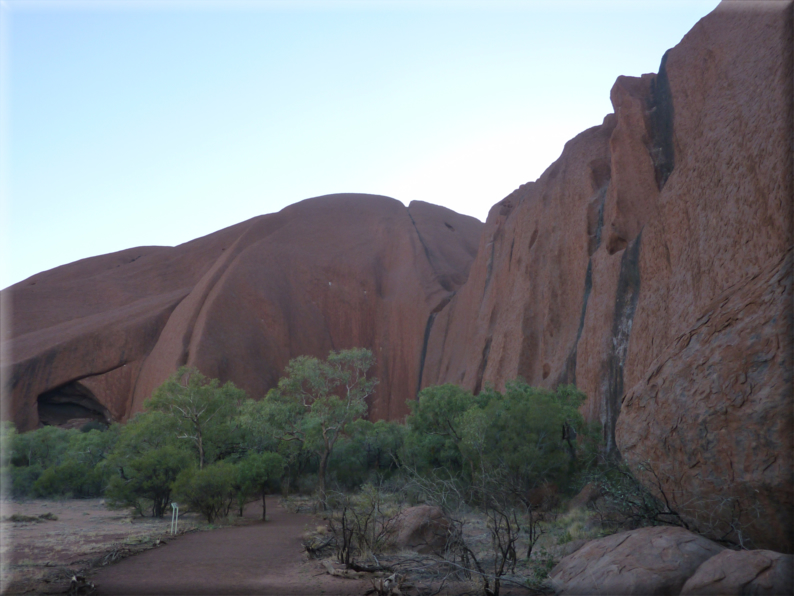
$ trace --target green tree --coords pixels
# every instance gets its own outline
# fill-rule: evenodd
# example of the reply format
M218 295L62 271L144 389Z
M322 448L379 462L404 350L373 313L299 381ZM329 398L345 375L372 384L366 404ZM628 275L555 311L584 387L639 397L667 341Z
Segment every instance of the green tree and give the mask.
M337 352L331 352L326 361L306 356L295 358L286 366L286 376L280 379L277 387L269 392L265 399L275 434L283 441L298 441L304 449L314 452L319 457L318 488L320 507L325 508L326 490L326 478L329 459L339 439L347 434L349 424L367 413L366 398L373 393L377 380L367 378L367 373L374 363L374 357L368 349L359 348Z
M207 518L208 523L212 523L216 518L228 515L231 505L236 493L235 488L237 473L237 465L220 461L201 469L189 468L182 471L173 485L174 495L180 502L184 502L192 509L198 511Z
M221 387L217 379L209 380L196 369L182 367L155 391L152 398L145 403L147 410L164 412L176 421L176 430L178 438L192 442L197 451L200 470L205 466L208 448L213 449L216 456L222 449L222 443L229 441L232 429L231 422L242 403L247 399L244 391L236 387L229 381Z
M473 408L479 408L478 401L470 392L456 385L444 385L427 387L420 392L417 400L408 402L411 413L406 420L407 431L401 456L406 462L421 472L443 467L456 474L462 473L464 462L460 447L463 421L465 413Z
M146 503L151 503L151 513L153 517L163 517L171 500L172 486L180 473L191 465L191 455L182 448L172 445L166 445L148 450L139 455L126 458L122 461L116 461L119 468L119 474L111 478L106 493L110 505L118 507L131 506L142 515Z
M281 478L284 468L284 458L277 453L271 452L257 453L251 452L237 464L237 477L236 482L238 489L238 502L240 509L240 516L242 516L244 504L250 494L260 494L262 501L262 521L266 521L266 496L270 487Z

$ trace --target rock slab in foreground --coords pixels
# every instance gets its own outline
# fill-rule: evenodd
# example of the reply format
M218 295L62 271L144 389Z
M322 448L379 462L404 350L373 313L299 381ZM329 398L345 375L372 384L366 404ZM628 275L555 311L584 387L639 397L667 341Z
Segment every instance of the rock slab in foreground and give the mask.
M708 560L699 567L696 572L684 585L681 596L728 596L749 594L761 596L786 595L794 593L794 556L767 550L737 551L726 550Z
M550 575L550 583L558 596L579 595L608 595L612 596L635 595L639 596L678 595L687 581L704 562L725 550L722 546L679 527L652 527L624 532L589 542L572 554L562 559Z

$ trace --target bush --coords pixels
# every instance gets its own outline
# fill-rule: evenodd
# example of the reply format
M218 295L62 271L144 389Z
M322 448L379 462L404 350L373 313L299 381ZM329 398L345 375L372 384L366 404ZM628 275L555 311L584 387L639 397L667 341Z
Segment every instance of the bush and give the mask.
M98 497L102 494L105 482L105 478L103 474L88 463L74 461L70 461L63 464L46 469L32 486L32 491L36 496L47 497L53 497L60 496L82 498Z
M34 495L33 486L45 470L38 463L31 466L12 466L7 470L10 476L11 490L11 496L15 498L24 498Z
M141 516L145 506L151 505L151 516L162 517L171 501L172 486L180 473L191 464L191 454L174 446L165 446L147 452L140 456L130 459L118 467L118 475L111 478L106 492L110 505L116 507L132 506Z
M235 487L237 472L237 466L221 461L200 469L190 468L182 471L174 483L174 495L177 500L188 505L191 509L199 512L207 518L208 523L212 523L216 518L227 516L236 495Z

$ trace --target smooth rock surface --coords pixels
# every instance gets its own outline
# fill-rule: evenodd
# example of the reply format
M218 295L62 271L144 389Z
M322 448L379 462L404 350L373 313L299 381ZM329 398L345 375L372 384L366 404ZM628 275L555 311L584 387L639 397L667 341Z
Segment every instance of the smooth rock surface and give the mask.
M664 56L658 74L618 78L610 95L616 113L568 142L561 156L536 182L526 184L491 209L468 281L438 314L430 334L423 384L457 383L477 392L486 382L499 388L519 375L531 384L549 387L572 382L589 397L582 410L588 419L602 421L607 449L616 455L624 449L632 466L647 459L663 474L666 492L682 497L675 502L711 510L715 537L741 512L743 535L755 547L792 552L792 474L791 271L785 257L792 251L792 38L792 2L722 2ZM681 345L729 295L734 299L719 318L725 328L710 327L688 351ZM654 372L662 361L670 361L658 380ZM712 504L727 496L731 507ZM676 381L678 372L688 375L688 383Z
M627 531L589 542L561 560L549 575L549 582L559 596L576 595L595 596L599 595L618 596L630 595L643 596L678 595L686 582L705 561L723 551L724 547L679 527L654 527Z
M681 596L740 596L744 595L765 596L789 595L794 593L794 556L765 550L741 551L732 551L726 550L709 559L700 566L695 573L686 583L681 592Z
M3 291L3 299L10 299L13 316L10 362L5 362L11 417L22 431L37 427L40 394L89 396L93 400L79 416L123 420L140 409L153 390L182 364L198 367L205 375L235 382L256 399L274 386L289 359L306 354L325 358L329 351L361 346L373 350L378 362L373 372L381 381L370 405L370 417L398 419L407 413L406 401L415 397L423 352L423 339L430 314L466 279L482 223L441 207L416 202L407 207L394 199L370 195L332 195L299 202L275 214L258 217L177 247L144 247L88 259L38 274Z

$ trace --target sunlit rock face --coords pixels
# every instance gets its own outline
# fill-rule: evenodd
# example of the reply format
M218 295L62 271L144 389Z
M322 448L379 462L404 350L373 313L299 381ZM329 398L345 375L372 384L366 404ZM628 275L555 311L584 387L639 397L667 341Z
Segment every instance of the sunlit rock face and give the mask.
M480 221L437 206L416 202L407 207L392 198L368 195L333 195L303 201L275 214L259 217L176 247L144 247L80 261L32 277L5 290L13 308L12 357L6 368L12 418L21 429L35 428L40 422L64 424L73 419L124 420L140 409L153 390L182 364L198 367L205 375L233 381L257 399L274 386L290 358L306 354L325 358L329 351L361 346L369 348L378 356L374 374L381 380L370 406L370 417L400 419L407 413L406 401L416 396L425 332L430 314L466 280L482 226Z
M636 78L619 77L610 93L615 112L568 143L559 159L535 182L525 185L492 208L467 282L433 321L422 380L423 386L453 381L475 391L490 382L498 388L517 375L547 388L572 381L589 396L583 410L588 418L602 420L607 448L636 467L649 461L660 476L662 489L694 519L701 519L706 509L720 511L711 523L715 533L740 527L756 546L791 551L792 473L791 249L792 245L792 12L791 3L723 3L662 58L659 73Z

